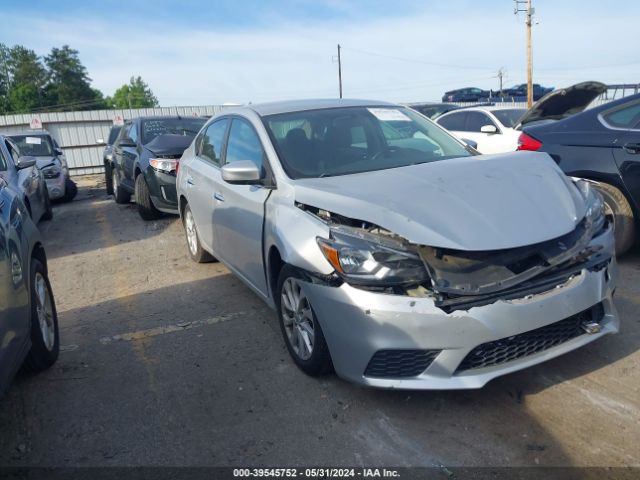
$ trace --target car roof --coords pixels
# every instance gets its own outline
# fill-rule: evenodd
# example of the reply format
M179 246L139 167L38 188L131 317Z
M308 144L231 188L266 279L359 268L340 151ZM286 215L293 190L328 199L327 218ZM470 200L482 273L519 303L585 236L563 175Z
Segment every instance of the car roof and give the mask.
M306 100L292 100L249 105L242 107L230 109L225 109L222 113L234 111L242 111L251 110L261 116L310 110L314 110L347 107L398 106L401 106L393 103L373 100L353 99L308 99Z

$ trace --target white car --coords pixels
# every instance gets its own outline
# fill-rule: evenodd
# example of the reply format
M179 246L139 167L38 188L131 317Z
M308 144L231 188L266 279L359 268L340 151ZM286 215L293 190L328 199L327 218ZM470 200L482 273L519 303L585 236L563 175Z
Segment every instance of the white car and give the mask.
M459 138L465 140L470 140L477 143L477 149L480 153L487 154L515 151L518 144L518 138L521 132L515 129L519 120L527 110L518 108L482 107L473 107L454 110L439 117L434 121Z

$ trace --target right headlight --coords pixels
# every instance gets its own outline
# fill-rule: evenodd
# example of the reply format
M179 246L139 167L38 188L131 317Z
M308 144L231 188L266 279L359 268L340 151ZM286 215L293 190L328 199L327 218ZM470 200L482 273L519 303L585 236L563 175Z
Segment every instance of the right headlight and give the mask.
M382 287L419 284L429 279L426 269L418 254L407 250L402 242L386 236L368 233L348 227L336 227L331 229L330 238L317 237L317 242L325 257L342 279L351 284Z
M595 233L599 232L602 228L605 222L605 204L602 196L596 189L590 181L582 179L574 179L574 182L584 197L587 207L585 215L586 222L591 225L591 230Z
M43 169L43 174L46 180L47 179L52 179L60 177L61 173L62 173L59 167L55 166L52 166L47 168Z

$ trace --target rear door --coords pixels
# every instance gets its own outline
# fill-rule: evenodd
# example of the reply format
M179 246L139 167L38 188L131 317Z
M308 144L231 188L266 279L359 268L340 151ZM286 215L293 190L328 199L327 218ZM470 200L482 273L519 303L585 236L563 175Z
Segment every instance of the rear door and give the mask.
M134 120L129 127L127 133L127 137L135 143L137 147L122 147L122 158L123 184L127 186L130 190L134 190L134 175L133 171L136 160L138 156L138 150L139 138L138 123Z
M611 111L604 112L601 117L606 126L611 129L616 129L620 130L620 137L613 150L615 159L621 174L624 183L631 196L637 210L640 210L640 100L630 103Z
M214 197L217 187L222 181L220 169L222 161L221 159L225 136L230 121L227 117L212 122L195 142L196 154L193 160L180 167L185 169L185 179L189 204L193 214L200 240L207 249L217 255L218 246L214 237L213 221L214 209L218 207Z
M262 237L263 239L264 205L271 191L261 185L240 185L230 184L221 180L214 195L214 227L219 257L263 295L267 295L267 286L264 267ZM243 160L251 160L265 173L266 169L266 160L263 146L253 125L246 119L234 117L231 124L226 147L225 164Z

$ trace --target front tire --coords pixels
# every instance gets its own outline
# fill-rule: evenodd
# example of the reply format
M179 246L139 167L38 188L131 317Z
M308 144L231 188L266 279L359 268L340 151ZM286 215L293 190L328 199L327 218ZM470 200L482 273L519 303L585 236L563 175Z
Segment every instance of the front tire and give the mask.
M41 219L46 221L54 219L53 218L53 210L52 206L47 187L45 186L44 190L45 204L45 211L42 216Z
M156 220L162 217L162 213L153 205L147 183L142 172L136 177L135 184L135 200L138 207L138 211L141 218L146 221Z
M105 184L106 194L109 195L113 195L114 193L114 187L112 171L112 167L110 163L106 162L105 165L105 173L104 171L105 179Z
M214 261L216 259L203 248L200 242L194 218L189 205L187 204L184 208L183 215L182 215L189 254L192 260L197 263L206 263Z
M119 204L126 204L130 202L131 198L131 194L124 189L121 185L117 173L117 169L114 167L111 168L113 190L115 202Z
M55 363L59 354L59 336L57 312L51 287L43 264L34 257L31 262L30 280L31 310L31 348L24 362L24 368L30 371L38 372L46 369Z
M318 322L310 302L304 291L304 284L303 277L299 271L290 265L285 265L280 273L276 295L276 304L280 327L288 351L296 365L306 374L312 376L319 376L329 373L332 369L332 363L330 353L319 322Z
M602 195L606 205L607 213L613 217L614 225L615 248L617 257L627 252L634 244L635 240L635 224L633 212L628 201L622 192L614 186L604 183L597 183L596 188Z
M62 199L65 202L70 202L76 197L78 190L76 183L67 177L65 180L65 193Z

